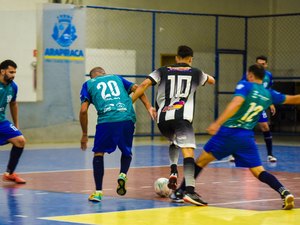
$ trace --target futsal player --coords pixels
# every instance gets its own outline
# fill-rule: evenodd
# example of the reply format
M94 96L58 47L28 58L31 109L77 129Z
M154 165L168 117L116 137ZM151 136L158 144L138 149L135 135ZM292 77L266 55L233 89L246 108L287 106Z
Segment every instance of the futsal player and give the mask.
M258 121L258 124L260 128L263 133L264 139L266 145L267 153L267 161L270 162L277 162L277 158L273 155L273 151L272 136L268 122L268 116L265 110L263 111L262 111L261 115ZM266 56L262 55L256 57L256 63L261 65L264 67L265 71L265 75L263 79L263 86L268 89L272 88L273 82L273 77L271 72L267 70L268 66L268 60ZM276 109L274 105L270 105L270 111L272 115L275 115L276 111ZM229 158L230 161L234 161L234 157L233 156ZM246 75L244 75L242 80L246 80Z
M15 62L11 60L6 60L0 63L0 145L4 145L8 143L12 143L12 149L11 149L8 163L6 171L3 175L2 180L6 182L13 182L19 184L25 184L26 181L14 172L18 164L20 158L23 152L25 145L25 139L21 132L18 128L19 128L18 115L18 104L16 100L17 98L18 87L14 80L16 73L17 66ZM7 104L9 104L11 116L13 123L6 119L5 115Z
M81 145L81 150L86 150L88 139L88 111L90 104L94 105L97 111L98 117L93 149L94 154L93 161L93 172L96 189L88 198L91 201L100 202L103 196L102 187L104 172L104 154L107 153L109 154L115 151L117 147L122 151L120 162L121 162L119 176L117 180L118 185L116 192L120 195L125 195L127 191L126 189L127 175L132 159L132 147L133 135L135 128L136 117L133 107L131 98L129 94L137 89L137 85L119 76L110 74L106 74L102 67L96 67L91 70L89 75L91 79L85 82L82 87L80 96L81 102L81 106L79 118L82 130ZM153 119L155 119L155 111L144 94L140 98L144 104Z
M196 161L195 176L197 177L204 167L208 165L211 161L223 159L231 154L235 156L235 163L237 167L244 167L248 168L254 176L262 182L268 184L274 190L278 192L283 201L282 209L287 210L294 208L294 197L290 192L276 177L265 170L261 162L258 149L255 142L253 129L256 125L259 119L261 112L266 109L272 104L300 104L300 95L285 95L270 89L266 89L263 84L263 79L265 72L263 65L256 64L249 67L247 74L247 81L241 81L237 84L234 96L221 115L209 126L207 130L209 134L214 135L205 145L202 152ZM179 189L184 192L185 185L183 181Z
M156 101L157 109L157 121L158 127L162 135L166 137L171 143L169 147L171 173L168 186L172 189L176 189L178 173L177 166L179 151L181 149L184 160L183 159L184 174L187 186L184 198L186 201L197 202L203 202L199 195L195 191L195 187L194 170L195 166L194 157L194 150L196 147L194 130L192 125L195 108L195 98L196 90L199 85L204 85L207 83L214 84L216 79L197 68L192 67L193 55L193 51L190 47L182 45L177 48L176 64L162 67L154 71L141 83L132 97L133 102L141 95L145 92L148 87L154 85L158 85Z

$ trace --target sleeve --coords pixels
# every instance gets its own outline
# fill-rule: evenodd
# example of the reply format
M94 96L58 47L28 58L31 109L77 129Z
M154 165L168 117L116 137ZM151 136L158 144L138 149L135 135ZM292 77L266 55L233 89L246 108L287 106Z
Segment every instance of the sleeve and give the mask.
M286 96L286 95L271 89L270 90L272 98L273 105L274 104L283 104L284 100L285 102Z
M250 83L246 81L242 81L238 82L238 83L235 90L234 96L240 96L245 98L248 94L250 89L251 83Z
M156 85L156 84L160 83L161 79L161 73L159 69L155 70L151 73L149 74L147 78L148 78L152 81L152 85Z
M82 87L80 94L80 98L82 104L84 102L87 101L91 103L91 97L88 91L88 89L87 82L85 82L82 86Z
M122 77L123 76L118 75L118 76L121 80L128 94L132 93L131 92L131 89L134 84L134 83L131 82Z
M12 82L11 84L12 86L13 92L12 101L11 99L12 102L16 101L17 98L18 88L17 84L14 82Z
M200 80L200 85L203 86L205 85L208 80L208 74L207 74L204 72L200 70L198 71L199 73L200 78L199 82Z

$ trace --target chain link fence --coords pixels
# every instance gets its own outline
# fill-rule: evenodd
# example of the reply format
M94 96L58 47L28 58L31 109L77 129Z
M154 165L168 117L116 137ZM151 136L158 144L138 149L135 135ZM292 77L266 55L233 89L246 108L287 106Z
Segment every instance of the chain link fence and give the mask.
M224 108L232 96L236 83L240 80L248 65L253 64L257 55L265 54L269 57L270 69L275 77L283 77L294 81L300 78L299 53L299 33L300 15L248 17L171 12L164 11L142 10L87 6L86 47L92 50L102 50L102 53L87 55L87 59L90 65L101 65L106 68L106 72L124 75L136 83L141 83L149 73L173 60L179 45L187 45L193 48L194 52L193 66L201 69L207 73L216 76L217 82L215 86L198 87L194 123L195 133L204 134L206 128ZM151 120L141 102L137 102L135 106L137 116L136 135L160 135L157 127ZM154 104L156 86L146 92L147 96Z

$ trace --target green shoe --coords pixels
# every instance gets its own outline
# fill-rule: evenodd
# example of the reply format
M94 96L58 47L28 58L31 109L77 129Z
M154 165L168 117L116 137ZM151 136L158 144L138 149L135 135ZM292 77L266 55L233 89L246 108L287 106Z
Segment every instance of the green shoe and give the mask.
M118 181L118 186L116 191L118 195L121 195L122 196L126 194L126 184L127 178L126 174L122 173L120 173L119 176L118 180L117 183Z
M90 201L97 202L101 202L103 195L102 191L97 191L93 192L89 197L88 200Z

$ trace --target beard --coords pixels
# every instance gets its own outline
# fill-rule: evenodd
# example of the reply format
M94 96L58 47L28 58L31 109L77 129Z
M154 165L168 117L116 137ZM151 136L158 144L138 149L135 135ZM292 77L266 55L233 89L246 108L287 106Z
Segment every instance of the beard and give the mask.
M4 75L4 81L8 84L12 83L12 82L14 78L11 78L6 75Z

